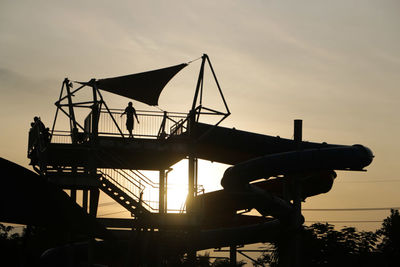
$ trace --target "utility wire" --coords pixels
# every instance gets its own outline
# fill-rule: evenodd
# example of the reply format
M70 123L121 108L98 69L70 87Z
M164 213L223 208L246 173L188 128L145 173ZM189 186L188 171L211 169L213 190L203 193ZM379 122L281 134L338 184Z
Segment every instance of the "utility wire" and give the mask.
M338 181L334 183L385 183L396 182L400 182L400 180L396 179L391 179L393 180L371 180L367 181L369 180L363 181L364 180L358 181Z
M398 210L400 209L400 207L379 207L377 208L311 208L309 209L305 208L301 210L304 211L368 211L385 210L389 210L393 209Z
M307 220L304 222L309 223L327 222L332 223L381 223L383 222L382 220L378 221L380 220L311 220L309 221Z

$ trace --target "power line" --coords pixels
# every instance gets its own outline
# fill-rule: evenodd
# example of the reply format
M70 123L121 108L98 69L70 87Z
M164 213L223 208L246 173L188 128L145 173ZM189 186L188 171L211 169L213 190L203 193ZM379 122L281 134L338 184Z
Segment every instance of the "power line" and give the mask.
M335 183L383 183L396 182L400 182L400 180L396 179L393 179L389 180L368 180L364 181L366 180L356 181L338 181Z
M400 207L378 207L376 208L313 208L307 209L305 208L301 210L304 211L368 211L385 210L389 210L393 209L398 210L400 209Z
M384 221L372 220L320 220L316 221L312 220L313 221L304 221L307 223L316 223L321 222L338 223L381 223Z

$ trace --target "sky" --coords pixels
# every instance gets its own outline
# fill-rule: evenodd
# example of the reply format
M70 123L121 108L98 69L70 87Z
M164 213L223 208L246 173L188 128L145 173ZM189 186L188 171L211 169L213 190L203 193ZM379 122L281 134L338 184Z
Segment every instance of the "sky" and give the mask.
M287 138L293 138L293 119L303 119L303 140L351 145L362 144L372 149L376 157L365 173L340 172L330 193L307 199L303 205L304 209L357 208L376 208L399 207L400 178L397 171L400 148L400 124L398 103L400 99L400 3L396 1L263 1L259 0L243 1L96 1L11 1L1 0L0 5L0 116L2 125L0 135L1 156L29 168L26 156L28 132L33 116L38 115L48 126L53 122L56 101L64 78L68 76L72 80L86 81L92 78L105 78L146 71L191 61L205 53L209 55L232 114L221 126ZM162 110L187 112L190 108L200 61L196 61L180 72L167 86L160 97L159 106ZM390 215L389 210L367 211L303 212L307 221L378 221ZM199 182L209 191L220 188L219 182L226 166L215 163L201 162ZM354 226L362 230L376 230L381 223L361 222L333 223L338 226ZM129 100L104 93L107 103L113 108L123 108ZM211 107L222 104L206 90ZM135 102L137 109L149 109L146 105ZM117 207L110 205L108 213Z

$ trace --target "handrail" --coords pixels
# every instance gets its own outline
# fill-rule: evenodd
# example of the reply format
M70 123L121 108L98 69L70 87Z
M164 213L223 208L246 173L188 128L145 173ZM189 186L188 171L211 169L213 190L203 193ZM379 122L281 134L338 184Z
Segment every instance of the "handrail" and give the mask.
M187 129L188 114L181 112L173 112L153 111L137 110L137 113L140 123L135 125L133 132L133 136L136 138L157 139L165 139L170 136L179 134ZM125 126L126 119L120 115L125 111L121 109L110 109L107 111L101 108L98 123L97 132L98 136L122 136L127 138L128 133ZM76 143L86 143L92 131L91 113L90 111L84 120L84 132L78 132L72 133L71 131L54 129L53 133L54 139L52 138L51 143L72 143L72 142L60 136L65 136L64 134L69 133L69 137L72 141L73 138L79 142ZM119 129L123 130L121 133Z
M146 187L142 182L142 181L154 189L158 189L158 185L156 184L147 177L142 173L136 170L133 170L129 169L129 170L132 174L132 175L127 172L126 170L122 169L109 169L120 175L126 180L133 185L139 188L138 194L136 196L135 193L130 191L126 188L124 189L132 195L138 200L140 199L140 195L146 188ZM111 155L111 159L115 161L120 164L121 164L122 160L116 155L114 153L108 152L109 155ZM152 211L157 211L158 209L152 207L147 203L146 203L146 207L147 205L151 210ZM147 201L141 200L144 204ZM136 184L132 181L134 181L140 185ZM115 181L115 178L111 180Z
M158 188L158 184L155 183L138 170L128 169L130 171L135 175L142 181L143 181L150 186L154 188ZM117 155L113 153L110 151L106 152L110 155L111 155L111 159L112 159L118 163L118 164L123 165L123 159L122 159ZM122 171L126 173L127 172L123 169L119 169ZM130 177L130 176L128 173L127 175ZM138 181L139 183L141 182L139 181Z
M142 180L149 185L154 188L158 188L159 187L157 183L155 183L150 179L138 170L134 170L130 169L131 173L132 172Z
M129 184L123 185L122 185L120 181L118 181L111 175L101 170L97 171L104 176L116 186L120 188L123 192L133 199L145 206L148 210L155 211L159 210L154 208L144 200L139 197L144 190L144 186L142 189L139 184L138 186L130 180L125 177L124 181ZM138 194L137 195L129 188L129 185L133 186L133 188L137 190ZM109 169L110 172L114 172L119 173L114 169Z
M145 111L139 110L136 112L139 119L139 124L136 124L133 133L134 137L142 137L162 139L166 138L170 134L171 124L176 124L176 121L187 117L186 113L173 112ZM99 125L99 135L120 135L120 133L115 130L116 127L114 123L107 119L107 116L100 116ZM101 109L101 114L107 114L109 118L110 114L118 124L119 128L123 129L127 128L124 125L125 119L120 117L122 113L123 115L123 110L119 109L110 109L110 112ZM126 130L124 130L122 135L126 135Z

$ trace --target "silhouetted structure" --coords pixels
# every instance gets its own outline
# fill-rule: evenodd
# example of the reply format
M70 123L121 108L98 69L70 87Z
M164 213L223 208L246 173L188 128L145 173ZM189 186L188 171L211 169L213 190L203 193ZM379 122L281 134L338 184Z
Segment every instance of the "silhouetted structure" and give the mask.
M137 111L142 123L135 131L135 140L126 139L116 118L124 113L120 110L110 109L102 97L101 89L152 105L157 105L160 93L171 78L188 64L182 64L163 69L119 77L81 82L77 89L72 90L72 83L67 79L63 81L60 97L56 104L57 110L51 134L51 142L41 142L36 135L29 138L36 145L28 147L28 155L34 168L43 179L63 189L70 190L70 197L76 202L76 190L82 190L82 207L88 218L96 218L100 189L132 213L132 219L97 218L97 222L103 225L112 237L98 243L91 239L79 248L87 251L88 261L97 262L92 250L110 247L110 255L114 253L112 247L122 248L126 257L118 259L132 265L164 263L176 255L187 253L189 259L193 259L197 250L219 247L231 247L231 260L236 261L236 246L274 240L284 233L294 235L301 226L304 220L301 214L301 201L308 197L330 191L336 175L335 170L360 171L372 161L372 151L361 145L347 146L322 143L303 142L301 136L301 121L295 121L295 140L281 138L221 127L218 125L231 114L208 56L203 54L193 102L189 113ZM168 171L172 165L185 158L188 158L188 195L185 209L179 213L167 213L167 179ZM224 189L200 195L197 180L198 158L233 165L226 170L221 182ZM203 102L204 71L209 67L225 109L219 111L206 107ZM68 117L70 127L69 131L56 131L55 127L59 111ZM90 101L73 102L71 97L84 88L90 90L93 97ZM159 183L155 184L143 175L140 170L159 171ZM157 188L159 199L157 207L147 198L146 193L149 188ZM200 118L206 115L221 116L215 125L200 123ZM82 125L76 118L75 113L78 108L90 110ZM252 209L256 209L262 216L245 215ZM53 253L65 253L65 248L59 247ZM129 118L137 113L125 110ZM291 256L295 261L284 264L296 266L296 258ZM287 252L296 251L295 244Z

